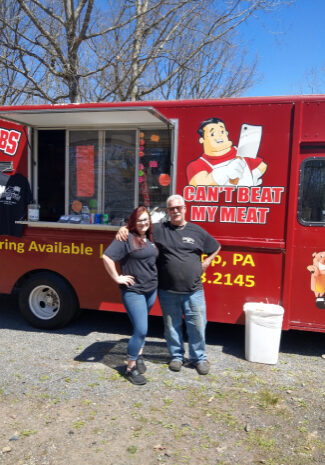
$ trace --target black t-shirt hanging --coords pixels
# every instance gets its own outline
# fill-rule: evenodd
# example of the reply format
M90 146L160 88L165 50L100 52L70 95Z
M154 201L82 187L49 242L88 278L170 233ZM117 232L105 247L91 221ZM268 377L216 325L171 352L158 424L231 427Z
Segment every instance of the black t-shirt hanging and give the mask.
M23 233L23 225L14 223L17 221L26 219L27 206L32 200L32 194L27 178L18 173L11 176L7 176L8 180L4 186L4 177L2 176L0 180L0 234L21 237Z

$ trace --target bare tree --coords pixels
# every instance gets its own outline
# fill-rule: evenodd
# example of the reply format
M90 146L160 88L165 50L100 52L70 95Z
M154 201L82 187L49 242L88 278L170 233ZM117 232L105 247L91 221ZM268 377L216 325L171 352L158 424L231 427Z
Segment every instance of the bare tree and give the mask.
M127 23L118 33L110 37L109 44L104 37L103 50L109 50L110 56L116 57L112 61L112 66L105 69L96 88L96 98L100 101L104 95L106 99L131 100L139 100L149 98L184 98L221 97L238 95L253 83L256 69L256 60L248 61L241 42L236 35L237 28L251 16L262 10L268 11L286 3L272 0L237 0L225 2L210 0L167 1L129 0L128 4L132 10L134 20Z
M5 0L7 8L0 13L0 86L5 82L1 80L1 72L10 73L13 80L10 87L20 101L47 102L79 102L85 100L101 101L108 100L137 100L151 97L168 98L226 96L237 95L251 84L255 70L255 63L248 65L240 43L234 39L236 29L253 14L278 7L285 2L278 0L229 0L225 3L218 0L11 0Z
M257 59L256 58L251 62L246 62L247 56L245 49L237 44L234 39L234 35L232 35L231 40L226 40L219 41L212 47L205 49L192 60L184 66L180 67L175 75L174 71L180 61L175 53L175 60L170 60L166 63L167 69L155 64L155 71L152 76L153 82L163 82L165 74L174 76L150 95L154 98L173 99L210 98L217 97L221 98L239 95L257 81L256 74ZM185 48L179 40L178 46L174 48L179 50L178 56L186 55L188 52L187 41Z
M91 68L83 59L90 50L91 41L114 30L117 26L106 26L100 30L91 31L91 21L94 10L94 0L81 0L77 2L70 0L12 0L8 3L16 5L15 15L3 15L0 19L0 25L2 32L0 36L0 47L11 52L0 56L0 65L19 75L27 82L26 95L46 101L55 102L68 100L72 102L81 102L80 84L81 80L101 71L107 65L107 60L103 63L91 60ZM11 40L13 35L16 40Z
M23 95L24 90L26 86L26 82L21 80L19 74L13 69L7 67L2 64L4 62L16 61L17 57L11 48L0 45L0 54L2 58L0 65L0 87L1 91L0 96L0 104L15 104ZM0 25L0 36L3 37L4 41L12 43L14 47L16 39L15 30L17 26L14 20L17 14L17 6L9 0L3 0L0 5L0 16L1 20ZM3 26L4 22L9 19L13 25L13 30L8 30Z
M324 65L318 68L312 67L307 70L304 75L303 80L303 84L297 84L295 92L302 94L320 94L324 93L325 85L325 67Z

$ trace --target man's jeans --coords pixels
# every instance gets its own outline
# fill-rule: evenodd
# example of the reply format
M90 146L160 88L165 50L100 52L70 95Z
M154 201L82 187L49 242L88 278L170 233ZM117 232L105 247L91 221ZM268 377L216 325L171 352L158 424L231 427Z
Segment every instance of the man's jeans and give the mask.
M178 294L165 291L160 289L158 292L160 305L162 310L164 321L164 334L172 360L178 360L183 361L185 352L184 347L182 331L182 316L184 315L188 338L189 350L189 358L192 363L196 364L201 361L206 360L205 347L206 310L204 291L200 290L191 293L183 294Z

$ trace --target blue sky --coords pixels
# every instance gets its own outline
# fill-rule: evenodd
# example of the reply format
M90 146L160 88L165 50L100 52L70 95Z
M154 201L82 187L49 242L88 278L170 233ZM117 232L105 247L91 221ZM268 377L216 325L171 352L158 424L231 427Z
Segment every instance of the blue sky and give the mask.
M250 54L258 57L258 70L261 76L260 81L246 92L242 96L261 96L311 93L311 88L308 84L308 75L311 79L310 69L317 70L319 80L325 82L325 75L322 71L325 67L325 0L297 0L292 6L282 7L275 13L260 15L261 20L252 19L240 29L244 39L248 41ZM325 93L325 84L321 89Z

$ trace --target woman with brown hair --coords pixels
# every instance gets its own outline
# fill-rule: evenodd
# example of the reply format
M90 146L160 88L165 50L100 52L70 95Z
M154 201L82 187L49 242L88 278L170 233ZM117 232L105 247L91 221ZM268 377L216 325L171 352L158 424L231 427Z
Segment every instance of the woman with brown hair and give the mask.
M126 242L121 242L115 239L105 251L103 257L105 268L113 280L120 286L123 302L133 327L133 334L128 343L128 361L125 373L125 377L134 384L141 385L146 383L146 379L142 374L147 370L142 357L143 349L148 328L148 315L156 299L158 285L156 262L158 251L152 239L152 225L149 211L143 206L138 206L131 214L127 226L130 233ZM115 264L118 260L122 274L118 274Z

